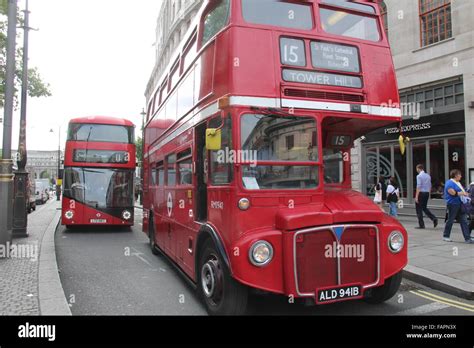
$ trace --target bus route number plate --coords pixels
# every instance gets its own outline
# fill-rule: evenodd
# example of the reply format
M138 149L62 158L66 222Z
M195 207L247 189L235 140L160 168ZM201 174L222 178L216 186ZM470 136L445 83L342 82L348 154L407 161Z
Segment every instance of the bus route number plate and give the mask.
M335 287L331 288L319 289L316 292L317 296L315 301L319 304L329 303L334 302L347 300L351 299L362 298L362 285L349 285L351 286Z
M107 220L105 219L92 219L91 218L90 223L97 224L103 224L107 223Z

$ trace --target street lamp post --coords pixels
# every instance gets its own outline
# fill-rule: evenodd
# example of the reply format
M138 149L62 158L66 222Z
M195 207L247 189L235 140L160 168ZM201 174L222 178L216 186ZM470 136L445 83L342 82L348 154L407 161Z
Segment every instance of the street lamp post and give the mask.
M57 169L56 188L56 193L57 201L60 201L61 193L61 185L60 180L62 180L61 170L60 168L61 156L61 152L60 148L61 140L60 133L61 135L61 128L59 125L58 130L58 140L57 165ZM54 134L54 132L53 128L49 131Z
M7 36L6 59L5 92L3 137L2 158L0 162L0 245L7 249L11 243L12 236L13 188L13 180L11 152L12 123L14 94L14 82L15 72L16 30L17 0L8 0L8 23Z
M29 183L28 173L25 169L27 161L26 136L27 93L28 91L28 50L29 28L29 19L28 0L26 0L24 14L24 31L23 54L22 86L21 95L21 107L20 124L19 143L17 164L18 168L15 173L14 188L13 221L13 238L28 237L27 227L28 207L29 203L28 199Z
M144 151L143 153L144 145L144 137L145 133L144 129L144 125L146 113L144 109L145 108L142 108L142 112L140 114L142 117L142 125L141 129L142 133L142 140L141 145L142 147L141 152L142 154L140 172L140 183L139 188L140 186L140 205L144 206L143 205L143 182L144 184L143 177L143 159Z

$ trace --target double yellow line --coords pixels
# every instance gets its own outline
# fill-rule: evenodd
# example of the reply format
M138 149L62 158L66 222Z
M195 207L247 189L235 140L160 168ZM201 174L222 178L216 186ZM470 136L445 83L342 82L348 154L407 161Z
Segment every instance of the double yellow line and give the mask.
M437 295L435 295L426 291L421 290L417 290L413 291L411 289L410 293L430 300L448 305L452 307L453 307L471 312L474 312L474 305L472 305L465 303L457 301L444 297Z

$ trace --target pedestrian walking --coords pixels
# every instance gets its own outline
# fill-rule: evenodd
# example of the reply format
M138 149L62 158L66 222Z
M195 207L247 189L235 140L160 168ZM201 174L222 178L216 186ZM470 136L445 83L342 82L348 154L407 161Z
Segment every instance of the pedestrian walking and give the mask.
M470 222L469 227L470 235L472 235L472 231L474 228L474 182L471 182L468 192L469 192L471 200L470 205Z
M427 207L430 196L431 188L431 179L430 175L425 172L423 164L419 164L415 167L418 174L416 178L417 181L417 185L415 197L415 203L419 226L415 227L417 229L424 229L425 227L423 216L423 212L432 220L435 228L436 228L438 224L438 220L431 211Z
M390 177L386 192L387 196L387 202L389 203L390 211L389 209L389 214L394 217L398 217L397 205L399 198L399 194L400 196L398 185L396 180L394 177Z
M379 205L379 207L384 211L383 206L386 200L386 190L385 177L381 175L379 178L377 183L375 187L375 193L374 202Z
M463 198L470 196L464 189L460 181L462 177L461 171L457 169L453 169L450 173L450 180L447 181L445 185L445 190L444 194L447 205L448 217L443 234L443 240L447 242L451 242L450 236L453 224L457 217L461 225L461 229L466 243L470 244L474 244L474 240L471 236L467 220L467 212L462 208L463 202Z

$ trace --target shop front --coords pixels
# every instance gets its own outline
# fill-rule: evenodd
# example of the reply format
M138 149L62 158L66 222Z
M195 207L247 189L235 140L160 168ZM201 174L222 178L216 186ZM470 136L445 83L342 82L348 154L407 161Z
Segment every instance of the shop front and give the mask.
M464 111L460 110L451 113L435 114L422 117L416 120L412 119L404 120L402 127L403 134L411 138L402 156L398 140L400 133L399 125L395 124L391 127L380 129L366 136L362 146L362 182L363 192L370 196L375 194L373 190L379 176L383 176L387 179L392 176L396 178L400 188L401 195L405 203L413 204L416 188L416 164L423 164L427 173L431 175L432 180L431 199L430 204L437 205L443 204L444 183L449 177L450 170L459 169L463 174L463 185L469 184L465 181L468 176L465 158L465 128Z

